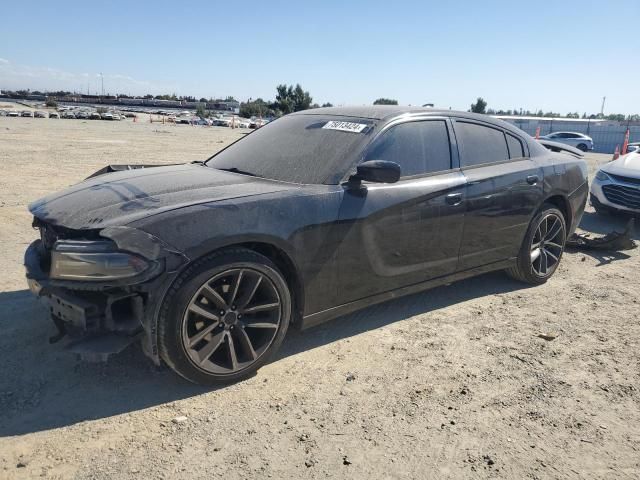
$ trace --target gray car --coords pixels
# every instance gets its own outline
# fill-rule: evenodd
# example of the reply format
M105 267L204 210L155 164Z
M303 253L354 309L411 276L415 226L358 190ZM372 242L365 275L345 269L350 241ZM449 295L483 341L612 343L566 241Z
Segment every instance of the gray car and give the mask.
M584 152L589 151L594 149L594 144L592 138L584 134L576 132L554 132L547 135L541 137L541 138L550 140L556 142L566 144L574 147Z

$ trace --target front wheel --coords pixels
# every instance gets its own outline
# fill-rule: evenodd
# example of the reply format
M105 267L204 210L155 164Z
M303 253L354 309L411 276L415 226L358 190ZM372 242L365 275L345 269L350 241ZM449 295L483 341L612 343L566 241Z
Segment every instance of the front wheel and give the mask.
M233 382L248 377L264 365L282 343L290 321L292 309L291 296L286 281L273 263L267 258L250 250L239 248L215 253L205 259L198 261L178 278L164 299L159 320L158 341L161 357L174 371L192 382L205 385Z
M583 152L586 152L588 149L587 145L583 143L581 143L577 145L577 148Z
M562 212L552 205L545 204L539 213L535 215L528 229L514 267L507 270L508 274L515 279L529 284L538 285L546 282L553 274L559 265L564 249L566 238L566 223Z

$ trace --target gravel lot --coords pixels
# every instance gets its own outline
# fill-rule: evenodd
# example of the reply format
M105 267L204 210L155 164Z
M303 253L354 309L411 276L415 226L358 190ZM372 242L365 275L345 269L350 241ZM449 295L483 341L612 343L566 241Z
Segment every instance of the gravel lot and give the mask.
M76 182L108 163L172 163L203 159L243 134L237 130L151 124L145 116L137 123L0 117L0 256L3 274L0 278L0 478L256 478L543 478L640 478L640 251L601 254L568 252L551 282L529 289L496 272L374 307L303 333L291 332L277 358L250 380L215 390L191 386L168 370L152 366L137 348L130 348L107 364L85 364L46 340L55 332L42 306L26 290L22 265L22 252L35 237L26 208L27 202ZM590 209L585 215L581 228L601 234L624 224L624 218L597 217ZM587 155L592 171L609 156Z

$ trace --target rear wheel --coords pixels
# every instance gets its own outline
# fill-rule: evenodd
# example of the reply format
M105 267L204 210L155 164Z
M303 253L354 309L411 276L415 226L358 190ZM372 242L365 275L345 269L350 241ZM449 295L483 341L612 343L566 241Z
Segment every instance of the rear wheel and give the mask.
M514 279L527 283L536 285L544 283L551 277L557 268L563 253L566 239L566 223L562 212L552 205L545 204L539 213L535 216L530 224L518 256L515 266L506 271Z
M162 358L173 370L194 383L211 384L232 382L248 377L264 365L281 344L287 331L291 315L291 296L285 280L274 264L266 257L247 249L232 249L214 254L196 263L179 277L164 300L159 321L158 341Z
M587 145L583 143L581 143L577 145L577 148L583 152L586 152L588 149Z

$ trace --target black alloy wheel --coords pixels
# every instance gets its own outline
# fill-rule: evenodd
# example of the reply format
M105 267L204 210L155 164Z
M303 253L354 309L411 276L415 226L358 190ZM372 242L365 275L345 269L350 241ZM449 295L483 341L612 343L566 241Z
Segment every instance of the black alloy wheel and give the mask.
M200 384L229 383L248 377L265 364L282 343L290 321L292 309L291 293L284 277L273 263L265 256L244 248L235 248L216 252L196 262L178 277L164 299L159 318L158 333L158 344L161 357L175 371L190 381Z
M544 283L551 277L558 267L564 250L567 232L566 222L562 212L555 205L545 204L535 216L530 223L514 266L506 270L511 277L519 281L534 285L538 285Z
M225 374L237 372L251 365L266 351L275 338L282 318L281 303L276 285L267 276L256 270L249 268L235 268L221 272L205 282L192 298L185 312L182 324L182 335L183 347L194 364L208 373Z
M564 248L565 236L565 229L563 219L554 212L550 212L541 218L535 231L530 247L530 257L533 272L541 277L545 277L553 273L558 264Z

